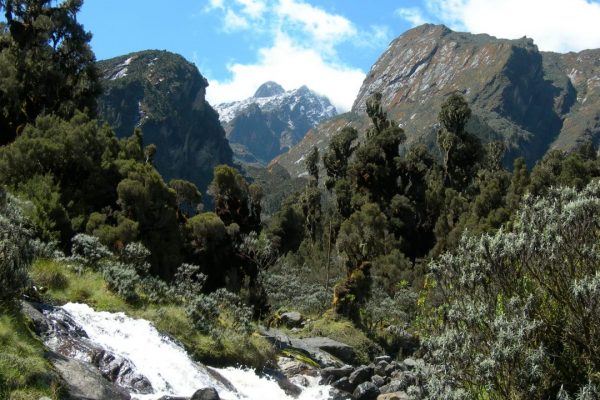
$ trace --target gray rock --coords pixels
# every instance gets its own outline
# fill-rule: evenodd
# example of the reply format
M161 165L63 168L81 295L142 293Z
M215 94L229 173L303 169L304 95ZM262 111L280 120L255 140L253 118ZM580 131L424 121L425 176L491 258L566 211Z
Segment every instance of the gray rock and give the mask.
M38 335L42 335L49 330L49 324L47 319L41 311L44 306L39 303L30 302L26 301L21 301L21 310L24 315L29 319L31 326L34 332Z
M149 394L153 393L153 389L149 380L145 377L137 372L133 364L128 360L102 349L93 353L91 357L91 363L99 369L103 376L112 382L117 384L121 387L140 394Z
M409 400L409 396L404 392L396 392L392 393L380 394L377 398L377 400Z
M67 398L75 400L83 399L88 400L129 400L130 396L125 390L112 384L103 377L98 370L83 362L65 357L59 354L52 352L48 352L48 358L65 382L65 387L68 394Z
M303 339L301 340L310 347L317 348L326 352L336 357L344 362L349 364L353 364L356 359L356 355L354 349L350 346L344 343L325 337L312 337Z
M292 328L301 326L303 319L302 315L298 312L294 311L290 312L288 312L281 314L280 319L283 324L289 328Z
M355 389L353 393L353 399L358 400L376 400L380 393L379 389L374 383L370 382L364 382Z
M314 367L303 362L290 357L279 357L277 364L282 373L289 378L297 375L301 375L318 376L318 370Z
M331 388L329 392L329 400L348 400L351 398L349 393L345 392L346 391L341 391L335 388Z
M417 363L415 359L411 358L406 358L403 362L403 363L407 368L408 370L412 370L416 368Z
M361 366L354 370L349 377L349 382L355 386L355 387L365 382L370 380L374 373L373 368L366 366Z
M332 383L331 386L339 390L350 393L354 390L357 385L354 385L350 382L348 377L343 377L338 380Z
M299 339L290 337L281 331L276 329L268 329L260 328L259 333L267 339L276 348L280 350L291 349L300 353L315 361L322 368L333 366L338 367L342 366L343 364L340 360L329 353L309 344L303 339Z
M385 380L382 376L378 375L373 375L371 378L371 382L373 382L377 387L381 387L385 385L386 384Z
M196 391L193 395L190 400L220 400L220 398L218 392L213 388L204 388Z
M374 361L377 363L381 362L379 361L384 361L389 363L391 361L391 357L387 355L385 355L381 356L375 357Z
M386 376L386 369L389 365L387 361L383 361L383 360L376 363L374 370L375 374L381 375L382 376Z
M349 377L354 370L351 366L345 365L339 368L331 367L325 368L321 370L321 378L322 376L321 382L325 384L330 384L330 383L343 377Z
M392 376L392 374L396 371L400 370L400 366L396 363L395 362L387 365L384 370L384 376Z

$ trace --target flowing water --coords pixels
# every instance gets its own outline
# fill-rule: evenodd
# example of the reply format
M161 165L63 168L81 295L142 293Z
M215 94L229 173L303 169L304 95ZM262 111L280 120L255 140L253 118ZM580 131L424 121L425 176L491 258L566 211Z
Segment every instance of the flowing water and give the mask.
M145 376L152 385L153 394L142 394L131 393L133 399L156 399L164 395L189 397L199 388L212 387L218 391L222 399L272 400L293 399L285 393L273 379L258 375L252 370L235 368L213 369L228 380L234 386L235 390L212 376L206 367L193 362L181 346L168 337L159 333L150 322L142 319L133 319L121 313L97 312L85 304L69 303L48 314L49 318L65 318L57 313L65 313L78 327L82 329L93 344L130 361L134 366L138 374ZM329 386L318 385L318 378L306 377L309 383L297 399L302 400L329 399Z

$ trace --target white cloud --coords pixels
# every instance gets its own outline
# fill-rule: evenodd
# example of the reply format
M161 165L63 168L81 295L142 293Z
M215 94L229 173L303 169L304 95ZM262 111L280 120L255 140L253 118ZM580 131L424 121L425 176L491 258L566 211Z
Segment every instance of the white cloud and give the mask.
M340 15L334 14L301 0L209 0L221 4L219 11L224 18L224 23L228 32L244 29L254 33L260 32L262 40L267 37L269 41L258 50L255 61L247 63L232 63L228 67L231 77L225 80L210 80L210 86L207 91L207 98L213 104L238 100L252 96L258 87L263 83L270 80L277 82L287 89L293 89L304 85L328 97L340 112L344 112L350 109L365 76L363 71L343 64L337 54L336 47L346 41L357 47L371 47L389 41L390 32L386 26L372 26L367 29L360 30L348 19Z
M411 23L413 27L416 26L421 25L427 22L425 17L421 9L417 8L400 8L395 10L395 14Z
M427 0L427 7L429 11L454 29L464 30L475 33L485 33L504 38L517 38L525 36L532 38L541 50L565 52L600 47L600 2L590 0L431 0Z
M280 0L274 9L275 14L283 19L285 23L291 23L300 27L303 31L311 36L315 42L328 47L345 40L356 35L357 31L353 24L347 19L339 15L330 14L323 10L298 0Z
M270 80L277 82L287 89L293 89L305 85L319 93L327 96L339 111L346 111L350 109L364 78L365 74L360 70L326 61L318 51L298 46L287 35L279 33L272 47L260 49L259 54L259 61L253 64L235 64L228 66L233 78L227 82L211 81L207 93L207 98L211 104L216 104L238 100L252 96L260 84Z
M247 29L250 25L248 21L243 17L237 14L234 10L227 8L224 21L224 30L227 32L231 32L239 30Z

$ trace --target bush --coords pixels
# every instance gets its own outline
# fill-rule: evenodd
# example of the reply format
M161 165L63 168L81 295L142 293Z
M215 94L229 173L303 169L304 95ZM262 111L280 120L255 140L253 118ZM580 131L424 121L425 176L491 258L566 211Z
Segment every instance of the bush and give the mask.
M251 308L244 305L239 296L224 289L219 289L214 292L207 295L200 295L191 300L186 307L186 314L196 328L203 333L207 333L216 338L223 336L227 330L240 334L248 334L252 332L252 327L251 323L253 312Z
M77 234L72 239L72 247L71 251L73 256L79 258L88 265L92 266L96 266L101 259L107 257L111 257L112 254L107 247L103 245L97 237L85 234Z
M16 199L7 193L0 187L3 199L0 206L0 303L12 301L18 297L29 284L28 270L30 266L33 256L33 250L31 243L33 235L28 222L23 215Z
M138 300L138 295L136 291L136 287L140 281L140 277L133 267L127 264L110 260L106 260L102 266L103 276L109 289L117 294L127 301L132 302Z
M190 300L199 295L202 291L202 289L206 281L206 275L200 272L201 267L197 265L182 263L178 268L174 278L173 285L171 288L171 293L181 301Z
M500 231L493 236L464 237L456 252L444 254L430 266L445 302L430 315L426 358L432 365L424 392L425 398L479 398L502 399L597 398L600 366L600 256L598 223L600 219L600 182L593 182L580 192L569 188L552 188L544 198L527 197L515 223L513 232Z

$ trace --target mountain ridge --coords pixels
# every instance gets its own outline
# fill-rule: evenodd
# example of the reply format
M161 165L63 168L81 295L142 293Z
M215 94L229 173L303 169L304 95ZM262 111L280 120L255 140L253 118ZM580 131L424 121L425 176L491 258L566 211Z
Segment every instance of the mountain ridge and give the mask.
M459 92L465 96L474 112L467 128L485 141L503 140L508 146L504 162L509 166L514 158L523 155L531 166L550 149L570 149L587 140L597 141L600 137L600 89L600 68L596 65L600 55L600 50L587 50L583 52L563 54L540 52L531 38L511 39L499 39L489 35L454 32L445 26L427 24L412 29L393 40L368 73L349 113L325 122L310 132L303 141L273 161L282 165L294 176L300 175L302 167L301 158L315 145L323 151L333 134L349 124L362 131L369 123L365 110L366 99L375 92L381 92L383 109L406 131L407 144L424 143L435 153L436 134L439 127L437 117L441 104L449 94Z

